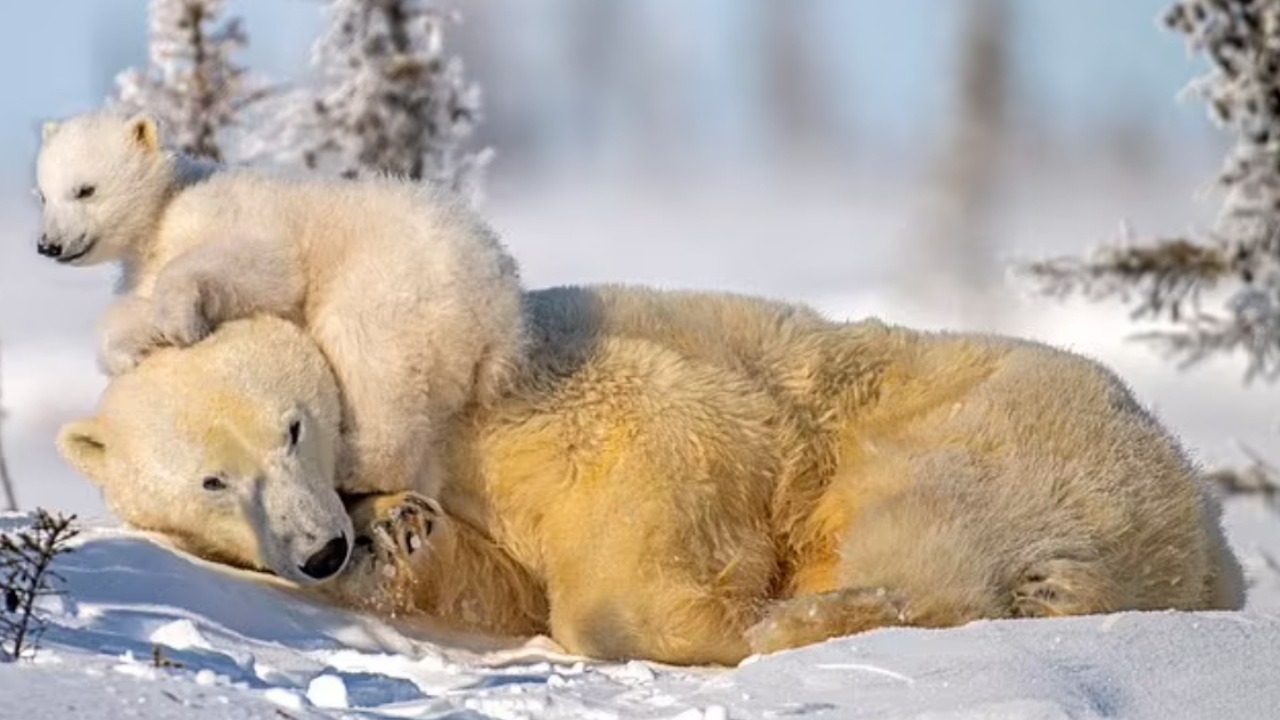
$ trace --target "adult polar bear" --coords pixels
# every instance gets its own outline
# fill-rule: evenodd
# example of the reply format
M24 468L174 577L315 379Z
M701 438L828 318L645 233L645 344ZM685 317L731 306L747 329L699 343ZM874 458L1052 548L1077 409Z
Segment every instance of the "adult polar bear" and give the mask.
M314 587L356 607L429 615L463 629L515 635L547 631L570 651L603 658L644 658L672 663L735 663L752 651L770 651L886 625L950 626L981 618L1064 615L1135 609L1227 609L1241 606L1240 570L1224 543L1213 506L1174 441L1113 375L1095 363L1036 344L985 336L922 333L869 322L834 324L803 308L738 296L603 287L548 289L525 294L528 356L511 390L489 407L474 405L444 429L448 482L437 504L409 495L366 497L351 512L363 541L343 575ZM193 348L161 351L110 384L96 417L66 426L58 442L64 456L100 486L120 517L214 560L280 572L278 545L293 534L347 522L330 487L324 448L336 438L337 389L307 336L277 319L230 322ZM307 515L262 519L256 498L264 492L295 493ZM279 419L291 411L309 419L301 446L289 437ZM202 489L201 478L212 474L227 481L213 491Z
M497 394L522 354L521 289L516 264L482 220L452 199L415 183L384 178L356 182L310 177L289 178L196 163L163 149L152 119L97 112L45 124L36 175L44 209L40 253L68 265L119 262L123 265L123 295L108 311L102 325L102 364L110 375L125 371L158 345L193 343L222 322L264 311L293 321L308 329L337 372L346 406L340 482L347 491L404 491L426 477L433 493L442 482L434 446L435 430L465 403ZM348 539L322 536L298 566L323 575L346 559Z

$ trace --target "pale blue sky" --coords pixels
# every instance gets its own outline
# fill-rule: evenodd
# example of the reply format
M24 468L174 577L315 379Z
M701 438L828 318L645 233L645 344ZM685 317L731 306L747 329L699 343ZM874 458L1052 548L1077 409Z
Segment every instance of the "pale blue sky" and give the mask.
M1204 133L1203 111L1198 105L1176 104L1174 97L1193 69L1178 38L1157 28L1155 18L1169 0L1018 0L1017 66L1022 112L1031 112L1061 132L1078 133L1111 116L1140 111L1156 133ZM144 59L146 0L51 0L0 3L0 87L4 87L0 116L0 187L28 182L38 120L88 109L111 90L110 78L124 66ZM819 46L834 80L850 88L839 100L843 119L864 134L909 144L947 107L946 67L953 51L951 29L959 2L955 0L820 0L816 2L813 41ZM739 68L753 51L731 31L766 0L634 0L654 5L645 9L667 14L685 30L692 26L696 62L685 74L704 135L725 142L750 134L750 119L742 117L749 95ZM244 16L254 43L247 61L277 78L288 79L304 68L310 44L321 24L317 0L238 0L229 9ZM513 63L530 62L530 74L536 73L538 34L555 23L511 22ZM530 113L529 122L571 133L574 125L551 109ZM536 2L523 13L539 13ZM548 65L542 72L565 72ZM543 47L556 41L543 37Z

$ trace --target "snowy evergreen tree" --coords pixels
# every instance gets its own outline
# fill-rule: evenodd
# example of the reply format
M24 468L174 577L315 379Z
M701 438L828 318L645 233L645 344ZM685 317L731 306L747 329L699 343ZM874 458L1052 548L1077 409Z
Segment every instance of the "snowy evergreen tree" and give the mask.
M1190 52L1202 55L1209 63L1209 72L1193 80L1186 91L1206 101L1211 119L1235 140L1215 183L1224 198L1215 226L1203 237L1171 237L1136 243L1128 238L1098 248L1087 258L1059 258L1029 265L1025 270L1044 293L1059 297L1078 295L1094 300L1117 299L1132 305L1132 318L1164 321L1172 328L1139 336L1156 343L1186 367L1213 356L1238 353L1246 359L1245 380L1280 380L1280 0L1183 0L1172 5L1163 18L1164 26L1184 37ZM1256 459L1252 472L1221 477L1233 483L1275 484L1276 472Z
M425 0L329 0L326 10L327 30L313 48L313 64L319 73L320 87L291 96L273 128L257 140L264 155L352 178L376 172L442 184L477 202L482 171L492 155L490 150L469 151L465 146L481 118L480 89L465 80L461 59L447 56L442 43L446 23L457 19Z
M1176 3L1163 18L1166 26L1185 36L1190 49L1206 56L1212 69L1189 86L1188 91L1206 100L1213 120L1233 136L1235 143L1216 182L1225 197L1216 226L1203 238L1172 237L1134 244L1129 238L1097 248L1089 259L1062 258L1034 264L1027 269L1045 292L1059 296L1081 294L1092 299L1118 298L1135 303L1134 317L1169 320L1178 330L1147 334L1189 365L1220 353L1242 352L1248 360L1246 378L1280 379L1280 0L1186 0ZM1219 310L1205 309L1203 299L1219 291L1225 302Z
M921 214L924 226L906 276L916 294L938 304L957 307L971 322L981 319L990 324L1000 308L982 296L995 277L991 236L1008 149L1009 123L1013 98L1013 34L1016 0L969 0L961 13L955 62L951 64L954 74L953 96L939 147ZM928 258L928 265L922 266L921 258Z
M166 135L166 143L186 154L221 162L227 159L227 132L236 126L242 113L269 94L269 89L251 77L245 68L235 63L235 55L246 46L248 39L239 17L223 19L224 4L223 0L151 0L147 68L127 70L116 79L119 91L117 106L129 112L146 111L158 121Z

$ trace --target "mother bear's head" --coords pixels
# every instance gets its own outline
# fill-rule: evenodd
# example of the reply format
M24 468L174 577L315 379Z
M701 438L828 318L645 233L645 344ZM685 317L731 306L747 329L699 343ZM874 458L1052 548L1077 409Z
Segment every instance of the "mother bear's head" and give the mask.
M249 569L264 570L303 585L335 577L348 562L354 537L352 524L335 487L335 459L341 415L338 386L322 353L302 330L283 320L265 316L226 323L205 341L185 349L165 348L150 355L132 372L113 378L100 399L96 416L68 424L60 431L56 445L64 458L101 488L109 508L127 524L165 536L181 549L203 558Z

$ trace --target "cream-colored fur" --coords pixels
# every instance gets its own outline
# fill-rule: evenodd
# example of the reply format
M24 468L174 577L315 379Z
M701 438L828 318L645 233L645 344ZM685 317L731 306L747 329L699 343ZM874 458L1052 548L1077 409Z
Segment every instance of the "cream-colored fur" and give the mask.
M159 345L191 345L223 322L265 311L305 326L335 368L347 406L342 481L349 491L383 491L438 487L441 480L432 447L438 428L467 401L492 397L507 383L523 349L518 269L495 235L459 201L417 183L386 178L358 181L272 176L247 170L198 165L161 149L155 124L145 116L126 118L104 112L47 124L38 163L38 182L44 202L44 244L60 249L57 259L77 266L119 261L123 267L123 296L107 312L102 325L102 365L111 375L126 371Z
M981 618L1033 617L1128 610L1234 608L1242 604L1240 570L1224 543L1212 503L1177 445L1110 372L1090 361L1040 345L995 337L922 333L874 322L835 324L804 308L734 296L624 288L561 288L524 296L530 343L527 363L511 391L489 406L472 406L444 435L450 481L436 503L410 494L367 497L352 508L359 545L345 573L320 591L342 603L384 613L429 615L465 629L517 635L545 631L571 651L602 658L643 658L674 663L735 663L751 652L772 651L887 625L950 626ZM225 342L208 350L254 376L257 347L286 345L266 319L224 328ZM107 396L99 432L126 439L145 434ZM175 395L145 362L127 395ZM96 470L107 495L135 496L136 474ZM198 352L178 351L165 362L188 365L192 378L201 374ZM73 460L86 450L73 434L60 447ZM195 385L172 402L200 404L204 389ZM168 434L150 434L148 444L167 444Z
M65 425L57 438L66 458L84 475L102 485L111 510L134 526L165 535L181 548L204 558L252 569L267 570L303 585L315 581L299 568L335 536L354 544L355 534L345 508L334 489L335 450L339 445L340 399L327 363L304 331L282 320L232 322L203 342L181 351L170 349L145 359L144 370L113 377L103 395L97 417Z

